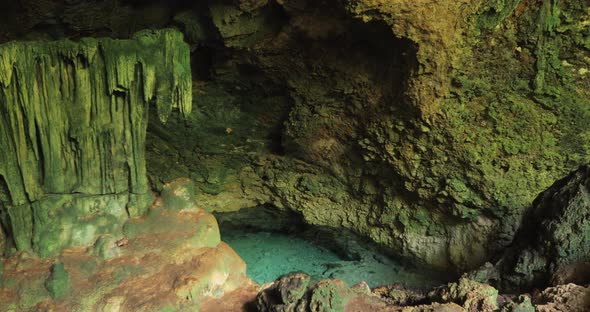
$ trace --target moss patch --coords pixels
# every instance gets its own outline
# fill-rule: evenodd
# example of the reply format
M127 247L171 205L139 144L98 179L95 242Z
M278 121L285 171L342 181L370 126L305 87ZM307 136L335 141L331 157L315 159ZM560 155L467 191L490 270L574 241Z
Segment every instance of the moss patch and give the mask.
M178 108L182 113L189 114L192 105L191 80L188 45L183 42L182 34L173 30L142 31L129 40L122 40L85 38L78 42L66 40L51 42L12 42L0 45L0 148L6 156L0 165L0 177L6 187L2 189L2 220L17 248L23 250L33 247L43 255L52 254L65 245L90 244L99 232L111 231L129 215L136 216L144 213L152 198L147 183L144 152L148 105L153 102L157 108L160 120L165 121L172 108ZM77 219L94 220L79 224ZM114 203L107 202L114 197Z

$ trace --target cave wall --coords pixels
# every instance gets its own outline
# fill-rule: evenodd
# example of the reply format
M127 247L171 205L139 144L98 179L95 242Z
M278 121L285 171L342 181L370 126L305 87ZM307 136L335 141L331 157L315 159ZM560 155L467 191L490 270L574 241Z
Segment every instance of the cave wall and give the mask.
M436 1L331 1L319 3L308 1L250 2L242 0L242 5L212 2L209 14L225 46L234 52L233 60L260 69L275 85L283 86L292 101L281 137L284 155L259 156L244 160L242 167L224 175L226 189L211 196L202 195L203 203L211 209L236 209L234 202L268 203L301 212L309 223L351 228L414 259L440 267L470 268L478 265L509 244L521 221L522 212L537 194L562 175L588 160L588 81L585 75L588 53L587 3L539 1L468 1L451 3ZM276 25L275 15L283 15L282 24ZM224 168L213 161L208 168ZM203 194L211 193L203 186Z
M589 86L588 1L520 0L405 1L355 0L346 1L276 0L214 0L196 3L149 1L144 4L124 0L95 2L50 0L69 10L45 9L44 14L30 13L30 31L22 30L4 34L5 38L57 36L76 36L81 32L125 37L134 28L174 25L183 31L192 48L195 103L196 108L186 121L173 116L166 125L150 122L147 139L148 177L155 190L173 178L187 176L197 181L199 203L209 210L231 210L265 204L300 212L308 223L349 228L391 248L410 259L443 268L470 269L489 259L509 244L522 221L522 213L537 194L567 172L590 160ZM83 8L86 13L102 7L103 14L94 14L96 26L86 26L74 10ZM56 25L57 34L40 33L35 23ZM26 12L36 12L31 1L20 1Z
M339 2L281 1L279 9L272 2L244 9L239 6L212 5L210 15L226 46L243 52L241 60L263 70L270 79L285 87L294 102L281 136L286 157L263 157L240 172L244 196L298 211L311 223L352 228L412 258L441 267L471 268L478 265L509 244L521 221L522 212L540 192L565 173L588 161L589 112L587 67L588 51L588 3L572 1L466 1L462 2L420 1L348 1L343 5ZM284 24L279 28L269 14L285 14ZM256 179L265 187L258 191Z
M12 42L0 45L0 147L3 157L0 167L0 213L3 229L18 250L33 249L43 256L53 255L66 245L91 245L98 235L106 233L116 236L126 218L143 214L152 199L146 176L145 143L149 104L155 105L161 121L165 121L173 107L188 115L192 106L191 79L188 45L183 42L182 34L173 30L142 31L129 40L99 39L87 38L77 42L67 40L46 42Z

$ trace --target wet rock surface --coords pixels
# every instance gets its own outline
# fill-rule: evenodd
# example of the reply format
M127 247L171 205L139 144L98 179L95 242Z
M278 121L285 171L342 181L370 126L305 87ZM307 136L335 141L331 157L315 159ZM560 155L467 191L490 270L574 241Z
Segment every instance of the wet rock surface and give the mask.
M434 302L440 302L447 303L452 302L461 305L464 310L469 311L494 311L498 309L497 297L498 295L498 290L489 285L484 284L463 278L461 278L458 282L448 284L445 286L440 287L428 293L427 297Z
M392 1L385 6L361 0L344 3L336 1L243 1L232 3L214 1L201 11L205 17L194 19L197 30L211 25L218 35L194 43L196 59L207 55L209 61L196 62L199 75L195 87L195 102L200 108L186 122L173 120L168 125L150 128L148 140L149 175L154 186L177 176L191 176L197 183L199 201L211 212L272 205L302 214L306 223L350 229L394 250L413 261L459 272L473 269L496 256L512 242L523 213L537 195L564 174L587 161L588 75L584 75L587 55L583 22L587 15L586 4L545 1L438 1L434 2ZM429 18L434 6L440 19Z
M372 299L376 302L380 302L375 298L371 297L361 290L348 287L345 283L339 280L324 280L311 285L309 284L310 276L304 273L294 273L283 277L275 283L263 286L263 290L259 294L256 299L257 307L258 311L270 312L271 311L310 311L314 312L325 311L345 311L351 300L358 299L358 297L364 297Z
M124 226L122 237L102 237L94 246L67 249L56 258L42 259L33 254L24 252L3 260L0 272L0 303L10 311L58 310L62 309L123 311L140 309L148 311L162 310L181 311L198 307L203 311L359 311L398 311L415 312L430 311L509 312L558 311L587 311L590 307L590 281L585 276L589 264L581 262L560 266L552 275L554 286L519 295L501 294L492 286L466 278L427 290L410 288L400 284L370 288L363 281L351 287L341 280L314 280L304 272L287 274L274 282L258 286L245 276L245 264L233 250L221 241L217 223L213 216L197 206L193 196L194 186L189 179L180 179L163 186L163 194L143 217L130 219ZM489 272L495 267L486 267Z
M12 248L21 251L32 249L43 257L55 256L65 247L90 245L100 234L117 234L129 216L141 216L153 200L146 175L145 154L145 136L148 119L147 111L150 104L156 106L161 123L165 121L174 107L189 114L192 103L189 46L184 42L182 33L171 29L141 31L126 40L87 38L78 42L67 40L44 42L11 42L0 45L0 107L0 147L3 157L0 167L0 201L1 229L6 237L6 250L0 250L0 255Z
M71 38L63 42L61 80L34 74L38 58L22 58L31 71L12 75L16 64L6 55L26 55L15 50L0 54L0 100L13 106L0 106L0 142L12 165L0 161L0 248L8 254L0 269L0 307L15 310L119 309L180 310L201 306L204 311L237 311L245 309L316 311L588 311L585 265L589 255L588 166L583 167L547 190L528 209L536 195L571 170L590 161L590 46L588 1L539 0L343 1L285 0L140 1L136 0L8 0L0 2L0 42L21 39L41 41L22 46L48 46L46 40ZM458 274L500 257L500 263L485 266L468 277L425 292L394 285L370 290L364 283L351 288L341 281L307 281L305 275L289 276L259 289L243 277L244 264L219 238L214 217L204 211L227 211L271 205L300 215L306 224L349 229L395 251L405 259ZM179 28L190 45L193 102L178 105L186 116L173 112L167 124L158 123L180 96L167 84L154 88L151 82L174 82L179 68L187 75L186 60L157 68L170 70L171 75L158 79L145 78L149 83L126 84L136 77L137 53L130 54L105 74L122 78L101 98L109 103L82 113L75 110L53 115L51 127L37 118L45 113L22 104L8 120L7 108L50 94L47 111L64 98L76 105L91 97L76 83L63 83L83 76L86 66L100 65L71 56L73 52L88 48L94 37L130 38L137 30L167 26ZM118 121L93 117L100 143L81 124L82 116L94 116L101 109ZM146 110L118 118L129 91ZM163 197L152 209L143 210L151 199L143 163L145 142L148 184ZM166 181L187 176L196 181L194 188L185 181L168 186ZM32 135L38 132L54 133L59 127L61 139ZM150 100L141 93L147 89L165 92ZM114 140L113 130L132 133L123 140ZM180 43L166 45L171 53L179 51ZM47 61L42 72L52 72L54 62ZM70 165L53 166L64 159L74 159ZM132 115L142 124L127 127ZM43 88L26 88L23 79ZM83 84L95 91L103 83ZM181 98L190 98L185 82ZM32 246L45 260L27 251ZM118 49L108 38L109 51ZM164 111L147 110L153 104ZM138 42L151 42L149 34ZM48 202L30 207L38 199ZM197 108L188 116L190 103Z
M101 36L127 38L140 29L174 26L182 31L190 44L196 109L187 120L173 117L166 126L150 121L146 152L151 185L160 192L163 183L184 176L197 181L198 197L207 210L232 210L269 204L303 213L306 223L348 228L423 264L459 271L474 269L511 244L523 212L535 196L561 175L588 161L589 115L587 7L586 1L518 0L415 1L395 0L383 4L368 0L340 1L162 1L111 0L107 1L7 0L0 4L1 42L18 39L41 40ZM440 18L431 18L433 9Z
M182 311L196 309L204 302L222 297L229 293L234 294L238 288L252 291L254 284L245 274L246 265L231 248L220 240L219 232L215 218L193 203L186 204L192 188L186 179L167 184L165 188L176 194L177 199L173 200L171 195L157 200L144 217L130 219L125 225L125 234L115 239L101 239L99 253L95 251L96 246L85 248L69 248L55 258L41 259L35 255L23 252L2 260L2 268L0 272L0 305L2 311ZM241 301L234 311L240 311L245 303ZM166 205L172 202L182 205Z

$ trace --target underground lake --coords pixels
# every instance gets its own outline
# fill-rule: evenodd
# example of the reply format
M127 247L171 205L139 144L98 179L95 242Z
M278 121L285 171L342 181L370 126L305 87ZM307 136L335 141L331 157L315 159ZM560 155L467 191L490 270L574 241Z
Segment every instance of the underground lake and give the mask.
M241 209L234 212L214 213L218 221L222 240L230 245L246 263L248 276L260 284L272 282L291 272L305 272L311 276L312 281L319 281L323 279L341 279L351 286L365 281L369 287L374 287L393 284L401 284L418 289L426 289L443 283L455 276L423 267L395 258L393 253L361 236L344 229L317 226L306 224L298 214L266 206Z

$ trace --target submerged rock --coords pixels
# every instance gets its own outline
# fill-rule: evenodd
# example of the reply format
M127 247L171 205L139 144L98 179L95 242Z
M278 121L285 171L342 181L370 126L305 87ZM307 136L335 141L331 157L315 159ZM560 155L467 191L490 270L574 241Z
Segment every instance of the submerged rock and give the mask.
M147 31L129 40L91 39L53 43L8 43L0 49L0 142L0 149L8 155L0 164L0 244L21 251L31 248L49 258L69 246L89 246L97 260L74 248L61 256L73 285L87 286L78 272L93 272L100 283L122 283L120 288L85 293L84 299L105 309L141 308L181 309L185 306L162 306L145 298L145 293L168 292L155 300L218 298L233 286L229 267L242 265L220 241L215 220L195 206L193 195L177 197L192 187L181 183L163 186L161 182L185 175L198 178L201 203L211 210L230 210L269 204L301 214L306 223L351 229L416 262L452 271L475 268L515 242L497 267L481 274L499 282L503 289L523 289L548 284L553 273L553 283L572 281L567 264L588 260L588 169L546 192L524 216L524 225L513 241L518 223L533 197L561 175L588 160L590 138L588 4L584 1L522 0L487 1L261 0L183 2L182 12L174 15L174 5L134 0L73 1L4 1L0 4L2 17L0 41L18 37L48 27L52 36L108 33L119 38L137 27L161 26L173 18L190 36L201 81L195 81L192 92L200 94L199 107L188 121L152 128L151 178L162 191L162 199L144 215L151 197L148 190L143 153L148 104L155 102L154 120L165 119L174 104L186 115L191 105L188 49L177 32ZM306 286L305 279L287 279L279 287L278 304L299 309L332 310L344 309L410 311L494 309L494 288L465 279L437 289L421 301L421 295L392 287L389 302L367 292L366 286L353 289L333 280ZM29 268L40 281L31 281L28 291L1 293L25 308L65 310L64 302L53 302L44 282L53 262L20 255L4 264L2 286L10 285L19 270ZM514 300L505 309L531 309L526 298ZM566 293L553 290L539 300L568 300ZM141 270L163 264L170 265L154 276ZM200 257L217 257L214 263Z
M587 161L590 124L586 36L587 5L579 1L421 1L393 0L378 6L376 1L299 0L295 1L212 1L202 10L209 14L208 24L219 34L214 43L205 38L201 44L212 44L194 55L210 54L211 60L206 68L206 81L195 82L200 110L193 113L188 124L178 122L150 130L150 174L153 181L189 175L197 180L203 205L210 210L234 210L267 204L291 210L303 215L306 223L350 229L392 249L415 262L458 271L474 269L503 251L512 241L522 213L538 193L562 175ZM431 18L434 9L441 18Z
M589 136L589 97L587 10L586 1L520 0L409 1L337 0L150 1L124 0L94 1L63 1L5 0L0 6L0 41L24 38L50 38L82 35L127 37L139 28L179 25L193 45L194 72L199 76L193 91L199 95L199 110L193 113L190 124L174 123L150 133L157 146L149 150L154 184L184 176L199 178L208 209L236 209L270 203L303 213L308 223L350 228L417 261L446 269L469 270L489 260L512 241L521 213L535 196L559 176L587 161ZM30 220L29 215L15 215L15 210L26 212L28 205L15 207L12 219ZM117 181L117 189L130 184ZM17 243L24 246L31 240L23 239ZM84 142L85 134L75 133ZM30 229L31 222L21 222Z

